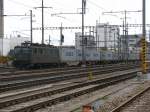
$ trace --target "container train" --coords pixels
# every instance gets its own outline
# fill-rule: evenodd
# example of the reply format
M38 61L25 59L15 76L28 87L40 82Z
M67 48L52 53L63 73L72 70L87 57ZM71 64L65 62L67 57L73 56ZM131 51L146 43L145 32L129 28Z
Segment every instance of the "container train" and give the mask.
M13 62L14 66L19 68L26 67L26 68L36 66L49 66L68 65L81 65L82 63L82 51L78 49L75 49L75 47L59 47L47 45L31 44L30 44L25 43L20 46L16 46L13 51L12 56L14 57L14 61ZM125 61L119 57L120 54L112 52L113 51L98 51L94 49L89 49L89 48L84 50L85 62L89 64L100 64L105 62L110 63L114 63L119 61ZM129 54L129 59L127 60L132 61L139 60L139 58L138 54L132 53Z

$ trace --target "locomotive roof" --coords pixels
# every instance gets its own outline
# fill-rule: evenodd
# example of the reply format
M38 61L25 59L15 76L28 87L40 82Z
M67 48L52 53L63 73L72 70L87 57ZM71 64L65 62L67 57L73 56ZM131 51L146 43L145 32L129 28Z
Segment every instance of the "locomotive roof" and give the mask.
M75 46L59 46L49 45L36 43L30 43L26 42L24 43L23 43L19 46L14 47L17 48L75 48Z
M56 46L43 44L33 43L22 43L21 46L17 46L14 48L25 48L38 47L47 47L56 48Z

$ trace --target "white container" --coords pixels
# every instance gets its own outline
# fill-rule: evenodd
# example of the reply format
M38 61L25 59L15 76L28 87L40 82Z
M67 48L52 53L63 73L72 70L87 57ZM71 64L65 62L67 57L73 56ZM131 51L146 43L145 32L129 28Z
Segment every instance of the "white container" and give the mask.
M76 56L77 58L76 53L76 49L75 48L71 48L67 47L69 48L59 48L59 50L60 58L61 62L69 62L76 61L77 60Z
M87 49L84 51L85 55L85 60L88 61L99 61L100 59L100 52L98 52L95 50L90 49L92 50L88 49ZM82 50L78 50L76 51L77 53L77 60L82 61Z
M59 48L59 52L60 58L61 63L65 63L69 65L69 66L78 65L79 64L79 60L77 56L77 49L76 49L72 47L67 47L65 48Z
M101 51L101 61L109 61L113 60L113 53L110 51Z

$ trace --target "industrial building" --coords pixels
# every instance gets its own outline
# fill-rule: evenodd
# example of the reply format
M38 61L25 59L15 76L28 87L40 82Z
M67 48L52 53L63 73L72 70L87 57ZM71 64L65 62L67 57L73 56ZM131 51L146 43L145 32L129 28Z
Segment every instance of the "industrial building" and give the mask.
M120 31L118 26L112 26L107 23L98 23L96 26L96 37L95 39L97 48L102 48L114 50L117 48L118 44L118 40L120 36Z
M94 30L95 35L89 35L85 34L83 39L86 44L85 46L89 48L89 47L91 48L95 48L99 50L106 49L115 51L117 50L120 43L119 42L120 35L120 31L118 26L112 26L107 23L106 24L102 23L98 23L95 27L95 32ZM77 49L81 49L82 45L82 33L78 32L80 33L75 33L75 45Z
M25 37L12 37L10 38L0 38L0 42L1 44L0 45L2 46L0 51L0 55L3 56L7 56L11 49L14 49L15 45L16 46L22 45L20 44L26 41L29 41L29 38Z

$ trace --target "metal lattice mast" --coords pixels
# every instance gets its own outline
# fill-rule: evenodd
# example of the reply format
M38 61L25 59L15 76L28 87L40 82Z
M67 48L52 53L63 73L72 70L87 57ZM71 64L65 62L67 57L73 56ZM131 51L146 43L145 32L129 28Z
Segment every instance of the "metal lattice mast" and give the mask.
M82 63L85 64L86 64L86 58L85 60L86 56L85 58L85 52L84 39L84 17L86 4L86 0L82 0Z

